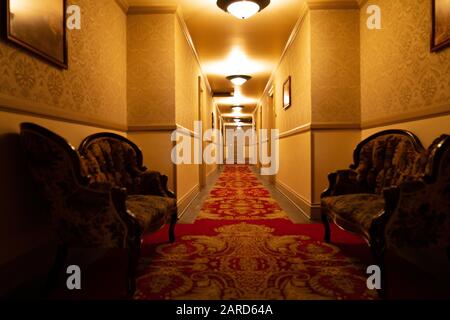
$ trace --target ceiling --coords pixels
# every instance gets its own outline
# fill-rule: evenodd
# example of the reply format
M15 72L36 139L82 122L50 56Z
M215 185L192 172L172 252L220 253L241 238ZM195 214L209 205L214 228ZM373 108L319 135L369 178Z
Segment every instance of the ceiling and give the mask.
M139 4L160 5L179 5L199 56L203 71L210 83L212 90L220 92L233 91L233 86L225 77L234 74L248 74L254 78L242 86L240 91L236 92L234 97L228 98L215 98L222 113L231 113L231 106L237 104L246 106L244 113L252 113L258 101L261 96L273 70L275 69L296 22L299 17L303 0L271 0L271 4L261 12L247 20L240 20L225 12L216 6L216 0L140 0Z

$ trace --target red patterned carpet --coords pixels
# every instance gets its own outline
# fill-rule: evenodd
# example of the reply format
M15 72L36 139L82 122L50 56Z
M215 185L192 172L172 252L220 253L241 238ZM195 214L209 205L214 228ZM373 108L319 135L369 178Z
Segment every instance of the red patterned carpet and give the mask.
M321 299L377 299L377 293L367 289L364 264L358 259L367 259L367 248L359 239L337 229L333 230L334 245L322 243L322 226L318 224L294 225L247 165L226 166L204 205L197 221L192 225L177 225L177 238L176 244L168 244L166 229L145 239L140 264L135 299L240 300L267 299L275 300L284 299L294 300Z

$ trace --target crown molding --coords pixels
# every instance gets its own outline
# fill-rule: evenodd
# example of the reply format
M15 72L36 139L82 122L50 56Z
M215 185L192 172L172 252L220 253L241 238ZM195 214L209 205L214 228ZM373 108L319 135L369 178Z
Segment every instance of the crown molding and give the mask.
M130 6L128 0L115 0L115 1L117 4L122 10L126 15Z
M345 10L352 9L359 9L361 0L344 0L338 1L316 0L308 0L307 5L309 10L324 10L341 9Z

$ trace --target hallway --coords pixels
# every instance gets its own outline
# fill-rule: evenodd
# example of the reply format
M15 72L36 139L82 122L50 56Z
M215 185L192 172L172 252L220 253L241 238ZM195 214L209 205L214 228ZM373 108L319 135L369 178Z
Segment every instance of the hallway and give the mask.
M218 299L345 300L450 298L450 0L42 0L1 0L0 61L0 298L167 300Z
M138 271L137 289L134 299L230 300L267 299L272 300L287 299L291 300L326 299L377 299L376 292L366 288L365 264L358 258L367 259L362 241L353 236L338 230L334 230L334 244L330 245L322 242L323 228L321 224L294 224L248 165L227 165L222 171L203 206L194 224L178 224L177 229L178 238L175 244L167 244L165 229L144 239L141 261Z

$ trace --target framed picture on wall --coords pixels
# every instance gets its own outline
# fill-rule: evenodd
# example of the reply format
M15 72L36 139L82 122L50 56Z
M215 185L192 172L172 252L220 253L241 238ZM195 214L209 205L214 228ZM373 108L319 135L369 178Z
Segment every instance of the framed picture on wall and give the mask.
M211 128L214 129L215 129L215 120L214 113L211 113L211 122L212 120L211 124Z
M52 63L63 68L68 68L67 49L66 18L66 0L6 0L6 38L10 41Z
M289 76L287 80L284 82L283 89L283 107L285 110L289 108L290 107L292 103L291 90L291 76Z
M432 43L431 48L433 52L438 51L450 46L450 0L433 0L432 11L432 24L433 22L432 31Z

